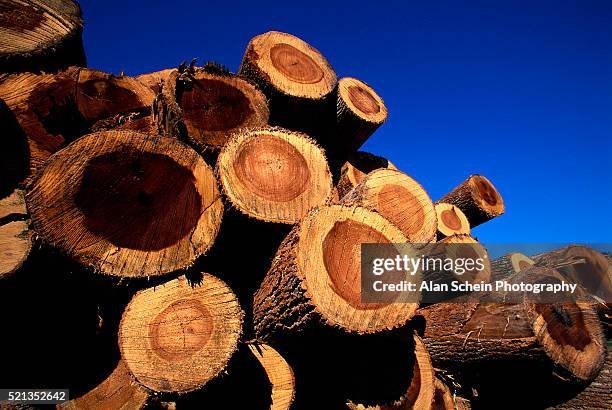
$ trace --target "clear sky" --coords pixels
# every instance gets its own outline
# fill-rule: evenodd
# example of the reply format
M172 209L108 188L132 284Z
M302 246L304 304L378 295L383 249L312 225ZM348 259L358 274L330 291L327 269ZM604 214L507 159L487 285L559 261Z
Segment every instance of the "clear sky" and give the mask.
M355 76L371 84L385 101L390 113L388 122L361 148L386 157L421 183L435 201L473 172L486 175L500 191L506 203L506 214L475 229L472 233L484 242L612 242L612 39L612 1L397 1L313 1L305 2L150 0L82 0L86 26L84 40L89 66L116 73L137 74L175 66L182 60L217 61L236 71L250 37L271 30L286 31L302 38L323 52L339 76Z

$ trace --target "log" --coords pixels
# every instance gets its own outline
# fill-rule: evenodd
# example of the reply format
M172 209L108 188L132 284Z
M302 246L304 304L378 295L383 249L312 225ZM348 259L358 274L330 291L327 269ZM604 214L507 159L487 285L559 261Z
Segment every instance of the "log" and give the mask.
M358 184L365 176L367 174L377 169L398 169L391 162L384 158L363 151L359 151L349 156L348 160L341 165L340 174L339 179L336 186L340 200Z
M27 139L17 120L6 104L4 100L0 98L0 125L3 135L3 146L0 152L0 198L3 198L11 194L16 188L24 186L26 178L29 172L29 158L30 156L27 143Z
M272 388L271 399L272 397L272 403L269 410L286 410L290 409L295 395L295 381L293 372L290 366L284 358L275 350L272 347L265 344L249 343L248 347L254 356L265 370Z
M431 408L433 410L455 410L455 405L452 394L448 386L438 378L435 378L434 384L435 390L433 401Z
M56 406L58 410L77 410L100 409L134 410L144 408L147 403L149 397L149 393L134 381L127 366L123 360L120 359L116 367L108 377L97 386L79 397L74 398L69 401Z
M420 337L414 334L415 346L415 359L410 384L407 393L398 400L392 403L372 406L367 406L350 402L346 405L352 410L400 410L404 409L423 410L427 410L431 409L433 402L435 389L434 386L435 373L428 353Z
M12 194L5 198L0 200L0 280L16 273L23 265L27 259L32 247L32 240L29 229L28 217L23 190L15 190Z
M358 150L373 133L385 122L388 112L381 97L367 83L354 78L347 77L339 80L337 88L336 105L336 124L334 136L325 142L335 153L352 153Z
M299 38L286 33L271 31L254 37L248 44L238 73L252 81L264 92L269 101L271 117L270 124L304 132L314 135L321 131L321 125L329 126L327 118L330 112L333 94L337 81L336 74L323 55L313 47Z
M581 302L563 302L547 304L536 304L526 300L522 303L504 304L471 302L463 303L443 303L429 306L418 310L426 322L424 341L435 365L450 369L478 369L482 364L509 361L529 366L549 368L573 380L586 381L593 380L603 365L605 357L605 342L602 329L592 304ZM513 280L543 281L561 281L559 274L549 269L532 267L516 275Z
M437 220L434 206L428 194L420 184L409 176L398 170L386 169L378 169L367 174L353 190L346 194L340 202L344 205L351 206L362 206L377 212L399 228L412 244L425 244L435 241L437 226Z
M503 199L497 190L487 178L481 175L476 174L470 176L463 182L435 203L445 202L457 206L466 216L470 224L471 229L487 221L504 213L505 209Z
M220 280L208 274L203 274L199 286L192 287L183 276L157 287L145 289L136 293L126 308L122 318L119 330L119 344L122 356L130 371L141 385L155 392L173 392L181 394L201 388L221 373L236 350L242 330L243 313L232 291Z
M612 263L601 253L589 247L577 245L573 245L534 256L533 259L537 266L544 266L554 268L566 278L574 283L578 283L590 293L607 303L612 302Z
M46 166L35 180L27 199L34 229L44 241L53 245L84 265L104 274L127 278L145 278L164 274L188 267L212 245L220 226L223 207L213 172L196 152L174 139L123 131L109 131L91 134L76 141L50 158Z
M251 83L238 76L215 69L198 68L193 70L186 69L182 72L175 70L167 76L158 101L156 116L159 129L163 134L188 141L200 152L212 151L218 152L231 134L268 125L269 112L265 96Z
M534 261L526 255L517 252L513 252L502 256L496 259L491 262L492 274L492 281L501 280L530 267L534 265Z
M362 243L405 243L407 239L400 230L378 214L361 207L345 207L338 204L315 209L294 228L280 246L269 270L254 298L254 327L257 338L262 341L272 340L285 331L293 331L310 326L337 326L345 332L373 333L403 325L414 313L418 304L393 301L389 303L366 304L361 302L361 276L360 253Z
M262 128L260 129L246 130L235 135L223 148L218 159L217 170L223 190L232 205L246 215L264 221L291 224L295 224L305 216L310 209L324 203L330 195L332 188L331 176L324 153L315 143L304 134L293 132L278 128Z
M69 0L0 0L0 71L5 72L30 71L56 71L72 65L84 66L86 62L82 41L83 23L80 6L75 1Z
M612 406L612 394L609 392L612 385L612 351L608 347L606 363L597 377L589 384L577 394L566 402L550 408L557 410L609 410Z
M144 85L148 87L157 95L162 89L165 82L168 77L175 69L169 68L149 73L141 74L134 77Z
M454 205L441 202L435 203L435 208L437 219L437 239L440 240L446 237L457 235L470 235L470 226L466 216L459 208Z

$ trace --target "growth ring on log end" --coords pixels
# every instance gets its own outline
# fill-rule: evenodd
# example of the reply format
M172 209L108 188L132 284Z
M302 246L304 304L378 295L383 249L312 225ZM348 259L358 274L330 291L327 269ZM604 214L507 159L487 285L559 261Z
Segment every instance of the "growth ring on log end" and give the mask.
M186 138L196 147L201 150L211 149L218 150L224 145L231 134L247 128L258 128L267 125L270 114L266 99L262 92L251 83L240 77L229 73L216 73L210 72L205 69L198 69L184 80L177 70L170 73L166 79L162 91L162 101L165 106L160 110L162 118L157 121L168 135ZM172 122L177 118L181 120L184 128L178 128Z
M380 303L361 303L361 245L366 242L383 244L404 243L408 240L400 230L380 215L365 208L331 205L315 209L292 230L280 247L270 269L255 296L254 318L256 334L264 340L271 338L276 331L291 328L296 329L307 322L306 318L319 317L323 324L338 326L348 332L371 333L400 326L410 319L418 307L418 303L409 303L405 295L391 295ZM400 271L401 279L405 279L404 273ZM392 251L393 257L398 254ZM315 311L317 315L311 316Z
M0 71L8 72L25 71L53 71L72 65L85 65L85 56L82 43L82 35L83 25L80 6L73 0L0 0Z
M173 392L184 393L198 389L217 376L225 367L236 350L242 330L243 313L235 296L226 284L219 279L207 274L203 274L201 284L192 287L184 276L156 287L143 290L137 293L127 306L122 318L119 330L119 344L122 356L131 372L139 383L156 392Z
M105 274L127 277L143 277L160 275L187 267L211 246L219 229L223 208L213 171L197 153L177 140L127 131L106 131L85 136L53 155L35 181L32 189L26 197L35 231L46 241L61 249L79 261Z
M331 175L323 151L304 134L293 132L278 128L262 128L254 130L247 130L236 135L226 144L219 155L217 167L222 186L230 201L242 212L252 217L266 221L294 224L307 214L310 209L323 203L330 194L332 187Z
M333 92L337 79L335 73L323 55L311 45L292 35L280 32L272 31L254 37L249 43L240 68L240 73L260 86L267 93L278 93L291 97L319 100Z
M431 243L435 238L437 227L437 220L434 206L429 196L420 184L409 176L397 170L387 169L378 169L366 175L357 186L344 197L341 202L347 205L357 205L369 208L379 213L400 229L410 242L417 244Z

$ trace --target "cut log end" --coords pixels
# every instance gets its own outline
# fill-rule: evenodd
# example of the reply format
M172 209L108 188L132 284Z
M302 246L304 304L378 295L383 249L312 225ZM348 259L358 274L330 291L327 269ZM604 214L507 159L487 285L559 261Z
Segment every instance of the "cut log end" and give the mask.
M51 2L39 0L18 1L14 0L1 0L0 5L0 71L6 72L29 71L54 71L72 65L85 65L85 56L82 43L82 37L83 24L80 7L74 0L58 0Z
M263 89L289 96L294 97L318 100L330 94L335 87L337 78L332 68L320 52L299 38L286 33L272 31L254 37L250 42L245 53L240 70L240 74L254 81Z
M171 135L175 131L169 118L178 118L184 123L186 136L178 135L178 137L187 137L192 144L201 150L219 150L227 141L229 135L244 129L264 127L268 123L269 111L265 96L251 83L238 76L227 73L223 74L213 73L203 69L199 69L186 77L175 70L167 78L163 93L163 97L168 113L164 114L167 118L162 123L166 133Z
M24 196L24 192L20 190L15 190L12 194L5 198L0 200L0 279L10 276L19 270L28 257L32 247L32 241L29 229L27 211Z
M223 188L231 202L241 211L249 216L269 222L294 223L300 220L310 209L325 202L332 190L331 177L327 162L322 150L303 134L296 133L276 128L264 128L241 133L232 138L223 149L218 159L218 170Z
M437 203L444 202L457 206L466 216L470 224L471 229L487 221L504 213L505 209L503 199L497 190L487 178L481 175L472 175L449 193L440 199Z
M445 203L436 203L435 208L437 219L437 230L439 239L454 235L470 235L470 225L464 213L459 208L454 205Z
M260 344L251 343L248 347L264 369L267 375L272 388L272 403L270 407L271 410L288 410L293 402L295 394L295 381L293 371L285 359L273 348L265 344Z
M431 408L433 410L454 410L455 406L452 393L446 384L439 379L435 377L435 391L433 401Z
M378 169L366 175L357 186L342 199L341 203L348 205L357 205L372 209L387 219L401 230L411 243L422 244L434 241L437 228L437 220L434 206L429 196L420 184L407 175L399 171L390 169Z
M163 69L163 70L142 74L134 77L144 85L151 89L156 95L161 91L166 80L169 76L175 69Z
M492 268L487 249L474 238L469 235L464 234L448 236L438 242L447 245L443 250L446 255L453 259L465 258L474 260L478 259L482 259L483 269L476 267L472 269L466 269L466 272L461 275L456 275L456 279L458 279L472 283L490 282L492 277Z
M359 151L351 155L347 161L342 166L340 172L340 178L337 185L338 194L341 199L343 197L352 189L369 173L377 169L383 168L388 169L398 169L389 160L363 151Z
M122 356L131 372L139 383L155 392L170 392L185 393L202 387L222 371L236 350L241 333L243 314L235 296L226 284L211 275L204 274L199 285L192 287L184 277L170 281L159 287L146 289L136 294L128 305L123 315L119 331L119 344Z
M338 82L336 108L336 133L328 142L329 148L338 154L344 152L355 152L376 130L387 119L387 110L382 99L369 85L362 81L354 78L343 78Z
M60 248L81 262L107 274L128 277L143 277L159 275L187 267L211 246L219 229L223 209L213 172L197 153L175 140L161 137L154 137L127 131L109 131L87 135L54 155L37 179L27 199L35 228L44 240Z
M144 409L150 394L135 382L124 361L120 360L113 372L101 383L93 389L79 397L57 406L61 410L86 410L95 408L98 409Z

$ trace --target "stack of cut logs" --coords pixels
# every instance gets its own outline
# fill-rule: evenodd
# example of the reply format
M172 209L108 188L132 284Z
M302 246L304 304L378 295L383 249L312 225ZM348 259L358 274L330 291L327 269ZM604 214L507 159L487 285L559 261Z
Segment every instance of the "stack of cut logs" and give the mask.
M610 257L583 246L572 246L530 257L516 252L493 261L478 280L527 277L541 281L563 279L579 283L593 303L519 304L451 303L362 303L360 295L360 244L365 243L477 243L470 230L504 213L504 201L492 183L483 175L471 175L435 203L419 183L383 158L357 150L387 118L387 108L372 87L355 77L338 78L325 57L315 48L293 35L271 31L250 40L237 74L215 63L189 64L135 77L109 74L85 67L80 7L71 0L0 0L0 125L2 131L0 205L0 268L1 388L70 388L71 400L59 408L90 409L182 408L303 409L603 408L610 409L611 367L606 338L609 334Z

